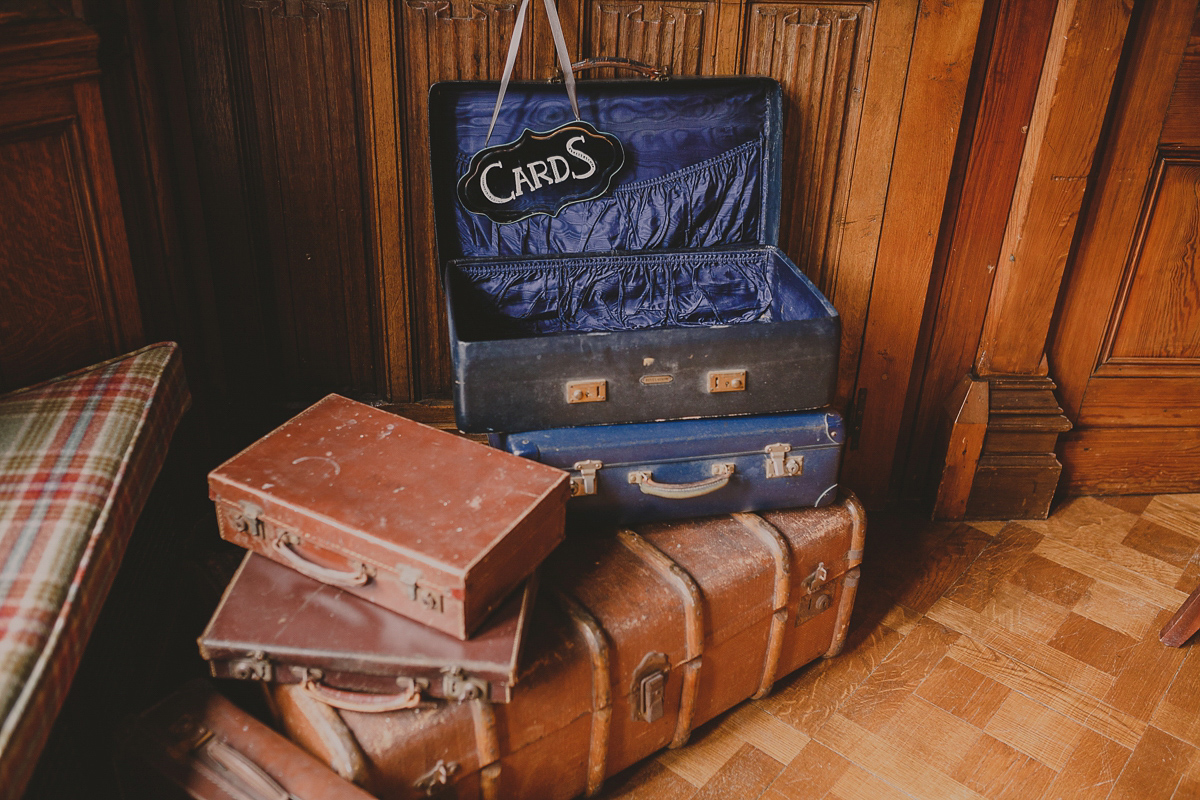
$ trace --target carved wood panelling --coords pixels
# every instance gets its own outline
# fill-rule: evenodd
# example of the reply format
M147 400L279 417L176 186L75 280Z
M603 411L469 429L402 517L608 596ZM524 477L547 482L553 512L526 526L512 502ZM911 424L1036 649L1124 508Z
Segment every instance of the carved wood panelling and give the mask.
M1200 275L1197 271L1200 247L1200 158L1195 154L1173 155L1159 158L1152 190L1144 207L1137 240L1122 283L1122 289L1112 320L1106 349L1108 365L1138 365L1149 375L1164 370L1176 372L1185 366L1190 373L1200 374Z
M781 246L835 302L841 236L857 138L872 23L871 4L779 4L755 3L750 6L745 48L745 73L770 75L782 83L785 100Z
M658 67L668 66L672 75L693 75L710 73L715 53L714 43L716 27L713 21L715 4L700 2L625 2L603 0L592 3L585 37L587 57L604 57L615 56L629 58ZM597 77L627 77L628 73L612 74L606 71L596 73Z
M414 354L418 397L449 396L451 371L445 315L438 273L430 182L428 140L428 92L431 84L440 80L499 79L519 3L448 0L404 0L400 5L400 43L398 49L405 89L405 162L407 166L404 201L408 209L409 248L414 315ZM514 71L514 79L530 79L533 75L533 33L543 25L537 5L527 12L525 35Z
M376 390L376 338L372 329L373 307L371 268L367 256L357 83L359 68L349 3L308 0L243 0L230 8L227 18L232 66L232 92L237 101L250 229L262 251L256 264L269 294L260 300L261 312L270 317L265 329L281 359L283 391L288 397L311 397L330 391L369 393Z
M93 221L83 212L90 204L80 191L86 191L84 163L74 125L61 123L49 126L7 132L0 141L0 197L5 198L0 230L0 306L0 390L13 388L96 361L116 351L120 342L105 318L105 308L110 305L103 274L95 272L104 267L95 251Z

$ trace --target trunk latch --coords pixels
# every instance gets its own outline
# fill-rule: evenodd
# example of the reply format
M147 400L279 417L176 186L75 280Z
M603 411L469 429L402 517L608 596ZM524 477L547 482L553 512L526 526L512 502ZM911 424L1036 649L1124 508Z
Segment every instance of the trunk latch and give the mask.
M784 443L777 443L766 446L765 450L768 457L766 465L766 475L767 479L798 476L803 473L803 456L789 457L788 454L791 450L791 445Z
M638 709L638 716L646 722L654 722L663 716L663 709L666 675L663 671L656 671L643 676L639 682Z

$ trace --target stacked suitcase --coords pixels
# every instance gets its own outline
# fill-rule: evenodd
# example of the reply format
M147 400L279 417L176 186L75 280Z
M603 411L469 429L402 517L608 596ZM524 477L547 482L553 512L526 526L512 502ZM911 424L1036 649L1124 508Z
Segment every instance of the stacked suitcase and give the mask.
M435 217L449 319L457 426L465 432L489 433L495 446L572 472L572 510L620 523L832 503L844 436L841 416L828 407L835 388L840 327L837 312L777 245L781 175L781 88L772 78L739 77L580 83L578 93L580 116L624 142L626 163L609 195L506 225L466 210L454 191L464 166L486 141L496 84L448 81L434 86L429 97ZM558 84L510 85L494 139L517 139L524 130L544 131L572 120L571 108Z
M211 473L222 536L250 550L199 643L216 676L263 681L284 731L313 755L382 798L421 797L451 789L457 797L567 798L598 791L604 778L665 746L681 746L694 728L747 697L765 695L777 678L842 646L857 585L866 521L853 496L836 496L842 420L831 408L839 334L837 312L777 248L781 101L778 83L761 77L656 82L598 81L579 85L580 115L624 141L626 163L609 195L515 223L496 224L461 209L453 185L484 140L497 85L459 82L434 86L430 100L435 209L455 368L455 410L461 431L490 434L491 448L332 395ZM559 86L513 84L495 135L502 142L573 118Z

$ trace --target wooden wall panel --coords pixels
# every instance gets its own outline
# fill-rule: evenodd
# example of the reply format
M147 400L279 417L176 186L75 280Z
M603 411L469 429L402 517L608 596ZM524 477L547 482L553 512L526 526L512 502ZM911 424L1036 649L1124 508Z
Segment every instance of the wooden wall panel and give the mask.
M603 0L591 4L584 41L584 57L616 56L629 58L658 67L668 66L672 75L690 75L711 74L715 55L716 26L714 20L716 3L702 2L635 2L616 0ZM625 77L630 73L606 72L592 73L597 77Z
M409 278L412 289L413 328L416 398L450 396L451 368L444 306L438 273L431 193L428 142L428 89L439 80L499 79L519 3L468 0L401 0L397 49L404 86L404 157L406 166L405 201L409 236ZM525 37L514 71L514 79L534 78L534 37L544 24L540 7L534 6L528 14Z
M791 4L751 3L748 9L745 73L770 75L782 83L785 97L783 176L780 245L828 296L835 294L843 228L860 119L872 30L872 6L865 4Z
M44 23L17 23L6 29L0 16L0 393L130 350L142 343L142 324L98 89L95 33L76 20L48 18Z
M239 0L229 11L228 22L232 47L234 86L247 136L243 139L244 177L264 255L262 266L272 288L271 302L283 367L283 391L290 397L313 397L329 391L359 393L375 391L375 337L372 325L374 298L366 252L365 193L359 137L357 76L361 70L351 28L355 21L347 0Z
M873 500L882 500L888 491L905 416L904 411L932 269L932 263L982 9L982 0L949 0L945 2L921 2L915 34L881 234L856 389L865 410L858 449L846 452L842 482Z
M1197 277L1197 240L1200 235L1200 159L1195 154L1184 157L1173 154L1169 157L1160 157L1151 195L1148 199L1139 228L1141 233L1127 269L1112 325L1105 361L1121 362L1131 359L1187 360L1200 369L1200 281Z

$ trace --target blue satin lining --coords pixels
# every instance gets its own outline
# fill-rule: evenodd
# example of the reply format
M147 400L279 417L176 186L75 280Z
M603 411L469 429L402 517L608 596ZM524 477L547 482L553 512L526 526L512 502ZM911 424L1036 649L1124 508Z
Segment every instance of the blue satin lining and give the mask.
M539 215L515 223L498 224L484 216L470 213L455 203L457 234L465 253L484 256L508 256L612 250L638 250L692 248L756 242L765 193L761 185L764 141L759 138L732 148L719 155L662 176L620 186L608 196L567 206L555 217ZM470 156L462 154L458 168L466 173Z
M452 273L471 310L457 316L469 318L490 338L572 332L621 331L663 327L701 327L724 324L812 318L827 313L808 285L771 249L660 253L619 254L456 263Z

